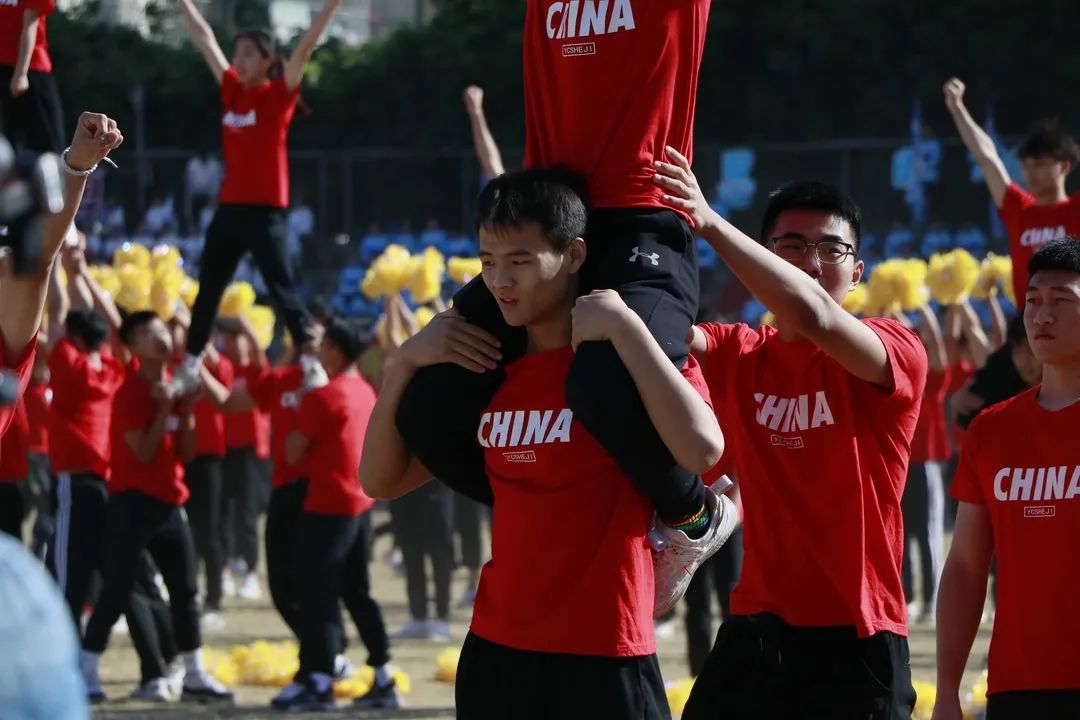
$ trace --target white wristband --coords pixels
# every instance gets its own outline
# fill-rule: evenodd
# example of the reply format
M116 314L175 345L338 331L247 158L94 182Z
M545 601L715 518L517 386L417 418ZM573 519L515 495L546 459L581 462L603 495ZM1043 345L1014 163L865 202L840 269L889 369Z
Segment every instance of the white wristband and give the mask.
M98 166L97 164L86 170L77 170L72 168L68 163L67 158L72 147L67 147L63 152L60 157L62 169L68 174L79 177L86 177L92 174L96 170Z

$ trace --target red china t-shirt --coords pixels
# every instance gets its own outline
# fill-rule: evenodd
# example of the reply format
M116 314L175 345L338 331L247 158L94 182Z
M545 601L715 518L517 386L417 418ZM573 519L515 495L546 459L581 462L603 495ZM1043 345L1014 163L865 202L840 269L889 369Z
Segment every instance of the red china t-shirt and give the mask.
M24 12L30 10L37 12L39 16L37 33L29 67L31 71L51 72L53 68L48 49L46 28L47 24L47 16L55 10L56 4L55 0L6 0L0 3L0 64L13 67L17 64Z
M298 432L309 439L310 445L300 464L308 485L303 511L316 514L355 516L368 511L375 503L362 491L358 473L365 433L376 399L374 389L355 371L334 376L327 385L306 393L300 403Z
M15 406L12 421L7 431L0 440L0 484L6 484L15 483L23 480L29 475L29 469L27 456L30 431L25 398L20 398Z
M697 85L711 0L612 0L608 2L556 2L552 0L528 0L523 42L526 131L526 167L564 166L586 176L591 204L598 208L663 207L661 190L653 183L654 161L663 159L666 144L692 159Z
M946 392L950 381L951 372L948 368L944 371L928 370L926 384L911 447L911 462L930 462L947 460L950 456L945 407Z
M262 368L247 378L247 390L261 411L269 415L271 426L271 456L274 468L271 483L273 488L283 487L303 476L302 463L288 464L285 449L287 436L301 428L299 409L303 382L303 370L298 364L280 368Z
M1080 422L1080 402L1053 413L1038 405L1038 387L983 411L969 426L951 493L956 500L985 506L990 518L997 566L996 610L989 655L988 693L1080 688L1080 619L1075 606L1080 593L1080 575L1076 571L1074 551L1080 544L1080 445L1075 441Z
M224 205L253 205L284 208L289 206L289 173L286 143L289 126L294 114L300 87L290 91L281 76L251 89L245 86L234 69L230 68L223 74L220 95L223 110L222 123L222 140L225 174L218 201Z
M1017 306L1023 306L1029 280L1028 265L1031 258L1039 248L1051 241L1067 237L1080 238L1080 194L1070 197L1064 201L1046 206L1037 205L1035 197L1014 183L1009 184L998 213L1009 234L1010 252L1013 262L1013 285Z
M883 388L857 378L808 340L785 342L771 326L705 324L701 326L709 342L704 370L715 404L728 446L736 448L735 461L744 509L744 564L740 582L732 595L732 610L738 614L773 613L795 626L854 626L861 638L885 631L907 635L907 616L900 576L903 530L900 501L905 483L910 450L927 372L927 355L917 335L893 320L870 319L862 321L880 336L890 359L891 387Z
M194 407L195 431L196 435L195 456L223 457L226 451L225 430L225 421L223 413L217 409L209 399L203 397L198 400ZM234 370L231 361L223 355L218 354L216 365L207 364L213 377L227 389L231 389L234 382Z
M44 383L30 382L25 396L29 426L29 435L28 446L29 452L41 455L47 455L49 450L48 438L49 410L52 399L52 390Z
M110 492L114 494L127 491L136 491L169 505L180 506L188 499L189 492L184 480L184 469L179 453L180 418L175 412L167 417L165 432L156 454L149 463L139 462L125 437L128 431L142 431L150 426L158 412L158 401L152 397L152 385L133 366L128 366L124 383L114 398L111 434L112 447Z
M124 382L126 374L123 364L114 357L107 346L102 346L99 355L101 363L94 363L89 355L80 351L72 342L65 338L60 340L53 349L48 360L53 392L51 411L49 415L50 461L53 472L58 474L77 473L90 473L108 480L110 469L110 426L113 413L113 397Z
M489 641L520 650L611 657L637 657L656 652L652 615L654 582L651 550L646 537L654 515L651 502L630 482L603 448L574 417L565 400L564 383L575 353L569 348L531 354L507 366L507 376L481 418L477 434L495 497L490 561L483 568L472 620L472 632ZM685 371L690 381L707 397L699 369L692 361Z

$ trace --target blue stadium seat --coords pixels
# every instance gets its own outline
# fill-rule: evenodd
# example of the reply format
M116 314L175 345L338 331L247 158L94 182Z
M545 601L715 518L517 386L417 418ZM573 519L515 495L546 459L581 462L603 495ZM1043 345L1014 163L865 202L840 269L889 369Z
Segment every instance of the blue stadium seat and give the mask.
M338 293L346 296L358 293L360 285L366 274L366 268L359 266L350 266L343 269L339 276L339 282Z
M386 235L378 233L369 233L361 239L358 258L361 264L367 265L382 253L390 243L390 238Z

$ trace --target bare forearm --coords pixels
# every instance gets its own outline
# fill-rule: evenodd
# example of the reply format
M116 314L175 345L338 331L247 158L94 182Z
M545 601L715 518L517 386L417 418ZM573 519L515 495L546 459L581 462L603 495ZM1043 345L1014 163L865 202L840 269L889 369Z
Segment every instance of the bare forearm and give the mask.
M719 461L724 449L723 435L712 410L662 351L644 324L636 314L630 313L625 328L614 335L613 344L634 381L653 424L676 461L684 468L698 474L708 471Z
M999 299L995 293L990 293L988 301L991 314L991 322L992 332L990 340L993 349L995 350L1005 344L1007 333L1007 321Z
M64 335L64 325L69 307L69 300L64 288L60 281L58 264L54 263L53 269L49 277L49 284L46 301L48 318L48 343L50 347Z
M408 448L396 425L396 416L401 399L415 371L409 364L395 360L391 360L386 363L379 395L368 424L359 471L359 478L366 494L376 499L392 499L401 496L413 488L406 486L404 482L411 458Z
M111 296L100 287L93 277L88 274L82 277L92 299L93 310L106 319L113 332L118 332L122 321L119 311Z
M19 76L26 75L29 71L30 64L36 42L40 17L36 12L28 10L24 12L22 29L19 40L18 52L15 66L14 75Z
M319 39L328 27L335 12L341 4L341 0L327 0L307 31L298 44L297 51L305 54L305 59L309 58Z
M965 146L975 159L983 173L984 178L996 204L1000 207L1010 179L991 137L976 123L963 102L949 109L955 124Z
M986 594L988 570L980 571L972 570L957 562L947 562L940 581L937 614L937 683L939 693L958 693L971 648L977 634Z
M486 120L485 112L481 109L469 114L470 122L475 152L485 175L489 180L504 174L505 170L500 151Z
M976 367L982 367L992 351L989 340L986 335L979 317L969 303L965 302L959 309L961 322L968 340L968 346L972 361Z
M230 399L230 391L214 377L212 373L203 365L200 370L200 380L204 393L214 407L220 410L224 409Z
M194 43L201 48L211 41L216 42L211 27L195 6L192 0L180 0L179 4L182 12L189 35Z
M943 371L948 365L948 356L942 331L939 323L935 314L926 304L919 308L921 320L920 333L926 347L929 361L931 368L938 372Z

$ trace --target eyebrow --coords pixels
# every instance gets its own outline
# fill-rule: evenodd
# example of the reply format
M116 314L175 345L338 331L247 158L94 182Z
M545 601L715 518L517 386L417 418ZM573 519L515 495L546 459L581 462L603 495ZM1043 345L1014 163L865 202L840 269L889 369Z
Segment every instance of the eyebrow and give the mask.
M516 257L529 256L532 254L524 249L519 249L503 253L504 256ZM494 256L494 253L487 251L482 250L478 253L481 257L486 256Z
M1068 285L1059 285L1041 288L1033 283L1027 287L1027 292L1037 291L1043 289L1050 291L1064 292L1072 294L1080 294L1080 292L1074 286Z
M808 237L801 233L791 231L780 235L771 237L769 241L774 241L784 239L796 239L810 242ZM831 234L822 234L820 242L838 242L850 246L852 244L839 235Z

